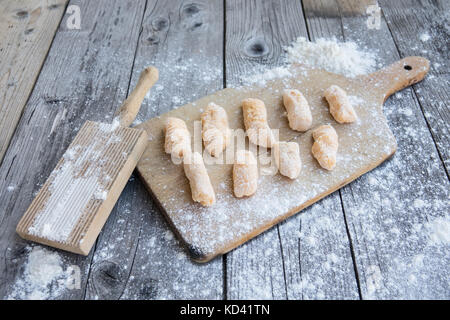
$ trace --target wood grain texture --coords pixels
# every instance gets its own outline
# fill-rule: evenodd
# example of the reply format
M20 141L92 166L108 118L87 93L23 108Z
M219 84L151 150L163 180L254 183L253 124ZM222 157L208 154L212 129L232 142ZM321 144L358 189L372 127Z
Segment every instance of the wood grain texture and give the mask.
M448 101L450 101L449 86L449 76L450 60L448 39L450 38L449 21L450 1L419 1L403 0L401 1L381 1L380 5L390 31L392 35L400 56L417 55L428 57L431 62L431 71L426 81L414 86L414 92L419 102L427 124L431 131L432 136L447 172L447 177L450 164L450 138L450 111Z
M227 263L227 298L234 299L269 298L280 299L289 298L293 299L306 298L312 299L321 297L319 291L307 286L306 278L312 282L318 279L328 279L319 286L321 292L327 292L326 296L333 294L337 297L357 298L358 296L349 247L349 243L345 236L345 227L338 194L333 194L326 199L307 209L300 215L295 216L226 255ZM226 60L226 73L227 85L237 85L241 74L257 73L255 69L276 66L281 63L282 46L287 45L300 36L308 37L300 1L227 1ZM301 228L307 237L313 236L320 246L320 251L339 252L342 258L335 266L335 272L309 266L320 265L323 258L320 254L303 249L307 246L298 235ZM325 203L331 212L338 212L332 215L333 227L319 233L310 219L304 217L321 217Z
M386 101L384 108L390 126L398 142L398 150L393 159L347 186L340 191L347 224L354 253L362 297L366 299L413 298L448 298L448 286L446 274L448 274L448 257L438 246L431 244L427 231L427 223L449 211L448 196L448 181L431 136L428 130L419 104L413 93L412 88L408 88ZM376 50L380 63L385 64L390 63L399 58L397 49L383 18L379 30L368 30L365 16L342 16L342 10L351 5L351 1L303 1L311 38L336 36L338 39L356 41L370 50ZM320 12L327 12L326 16Z
M41 0L37 1L15 0L2 0L0 7L0 131L0 164L9 145L10 141L45 59L66 6L67 0Z
M140 179L132 178L120 198L117 211L111 215L98 242L85 298L132 299L219 299L223 297L223 271L221 258L206 265L200 265L191 261L180 244L173 235L161 212L155 205ZM131 87L137 80L140 70L148 65L154 65L160 69L160 79L143 103L136 123L161 114L170 110L186 101L192 100L222 88L223 20L223 1L155 1L151 0L147 3L135 58ZM131 245L123 246L117 244L116 237Z
M70 4L79 4L82 18L81 30L66 30L64 20L57 33L50 51L6 155L0 169L0 250L7 257L0 262L0 297L7 297L17 277L21 275L27 255L24 248L30 244L20 239L14 230L17 223L41 185L46 179L82 125L88 120L111 122L112 116L126 96L145 1L106 1L84 2L75 1ZM80 290L68 290L58 298L69 299L83 299L92 253L87 258L66 253L59 252L67 265L73 264L80 267L82 278ZM13 187L13 191L8 191L7 186Z

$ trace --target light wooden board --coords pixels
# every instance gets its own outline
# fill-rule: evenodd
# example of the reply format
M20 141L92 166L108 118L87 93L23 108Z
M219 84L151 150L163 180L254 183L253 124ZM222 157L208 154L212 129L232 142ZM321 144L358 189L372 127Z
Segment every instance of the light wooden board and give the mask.
M392 93L422 79L428 69L428 61L417 57L411 57L366 77L351 80L344 77L319 70L312 70L302 66L292 67L293 77L272 81L262 88L256 87L223 90L146 122L138 127L147 130L150 141L147 149L138 164L138 171L173 226L186 244L193 259L200 262L208 261L219 254L225 253L334 191L375 167L393 154L396 149L396 143L382 112L382 102ZM192 201L188 183L181 166L173 164L169 156L163 150L164 139L163 130L165 117L174 116L185 120L192 134L195 148L194 123L208 103L213 101L226 109L231 129L242 128L241 100L250 97L258 97L266 103L269 125L279 130L279 138L283 141L298 141L303 165L302 175L293 182L279 175L264 175L260 176L258 192L252 197L245 199L236 199L232 194L231 172L233 160L223 164L206 165L217 196L217 204L207 209ZM310 131L300 135L289 128L284 113L281 96L283 88L300 88L311 105L313 117L313 127L326 123L333 123L339 136L339 155L337 168L331 172L324 172L310 155L312 140ZM322 92L332 84L338 84L354 99L359 121L351 125L339 125L332 120ZM234 155L234 147L230 145L223 157L229 159L228 154ZM264 150L258 156L260 161L267 154ZM410 65L411 71L404 69L404 65Z
M3 0L0 6L0 123L0 164L2 160L29 96L45 59L66 6L67 0L42 0L36 1L18 0Z

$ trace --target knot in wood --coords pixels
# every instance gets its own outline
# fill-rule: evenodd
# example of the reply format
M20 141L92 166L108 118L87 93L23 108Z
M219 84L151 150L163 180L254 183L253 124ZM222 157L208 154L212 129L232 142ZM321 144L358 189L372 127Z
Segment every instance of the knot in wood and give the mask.
M157 19L153 20L151 24L154 31L162 31L168 28L169 24L169 20L165 18L161 17L159 18L155 18Z
M126 276L120 266L116 263L109 261L102 261L94 265L93 280L94 286L97 293L100 297L105 298L117 298L120 296L123 287L126 283Z
M153 35L149 37L148 36L147 40L149 44L154 45L158 44L160 41L159 37L155 35Z
M187 4L183 9L183 13L187 15L187 16L191 16L195 15L200 12L200 9L198 5L194 3L190 3L192 4Z
M261 57L267 55L269 52L269 48L265 41L264 40L260 38L255 38L257 39L250 39L244 47L244 51L247 56L254 57Z
M21 10L22 11L18 11L16 14L16 17L20 19L26 19L24 18L28 17L29 13L27 11Z
M49 10L53 10L59 7L61 5L57 4L53 4L49 6L48 7Z

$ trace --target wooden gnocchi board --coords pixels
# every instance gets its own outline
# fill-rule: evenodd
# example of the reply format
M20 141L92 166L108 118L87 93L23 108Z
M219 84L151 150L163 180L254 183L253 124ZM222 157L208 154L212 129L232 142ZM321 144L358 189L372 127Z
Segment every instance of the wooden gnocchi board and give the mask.
M198 262L206 262L219 255L229 251L347 184L380 164L395 153L397 145L382 110L383 103L391 94L423 79L429 68L429 61L421 57L408 57L371 74L354 78L350 78L320 70L313 70L301 65L292 66L290 72L293 76L267 82L263 87L256 86L225 89L140 124L138 128L145 129L149 136L149 143L137 166L139 174L178 236L185 244L192 259ZM209 102L214 102L224 107L228 114L230 129L243 129L242 100L250 97L259 98L265 102L268 114L268 121L271 129L279 129L279 140L284 141L295 141L299 143L303 169L296 180L291 180L275 173L270 163L270 150L257 150L260 173L257 193L251 197L238 199L234 197L232 187L232 159L237 145L231 144L217 163L212 163L204 152L205 163L218 200L214 206L206 208L192 201L189 184L181 164L174 164L169 155L164 152L164 121L168 116L179 117L185 121L192 135L193 150L202 151L200 115ZM299 89L309 102L313 118L312 128L328 123L336 129L339 137L339 147L336 168L331 172L321 168L311 154L312 139L311 130L301 134L289 128L285 110L282 101L282 91L289 88ZM360 120L352 124L339 124L330 116L327 102L323 99L323 91L334 83L347 91Z

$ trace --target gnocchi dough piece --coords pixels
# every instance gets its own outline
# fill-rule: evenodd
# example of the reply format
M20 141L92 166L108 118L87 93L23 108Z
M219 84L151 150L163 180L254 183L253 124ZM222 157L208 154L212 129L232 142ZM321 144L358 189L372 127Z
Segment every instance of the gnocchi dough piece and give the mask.
M336 159L338 147L338 136L334 128L330 125L322 125L314 130L312 134L314 141L312 148L312 153L319 163L321 167L325 169L330 170L334 169L336 165Z
M331 114L338 123L351 123L357 120L357 115L349 100L346 92L342 89L336 85L331 85L324 93L325 98L328 102Z
M176 158L181 159L186 155L191 153L191 139L190 134L184 121L178 118L173 117L169 117L166 121L165 130L165 152L171 155Z
M275 141L272 130L270 128L267 121L267 113L266 108L264 102L258 99L249 98L244 100L243 100L242 104L244 121L245 128L248 136L251 143L267 148L271 148Z
M275 161L278 168L281 174L291 179L297 178L300 173L302 162L301 164L299 145L295 142L279 142L274 145L274 151Z
M233 181L234 193L236 197L241 198L239 197L249 196L253 195L256 191L257 187L258 173L257 161L252 152L245 150L237 150L235 161L233 167Z
M198 152L191 153L185 154L183 161L184 171L186 176L189 181L192 195L192 199L196 202L198 202L204 206L210 206L214 204L216 200L214 191L202 157Z
M297 131L303 132L309 130L312 124L312 116L309 105L306 99L301 92L295 89L289 89L284 91L283 96L283 102L286 109L290 128Z
M226 148L230 141L230 136L231 132L228 126L228 118L225 110L221 107L214 103L210 103L207 107L205 111L201 114L202 128L202 136L205 148L209 154L215 157L219 156Z

